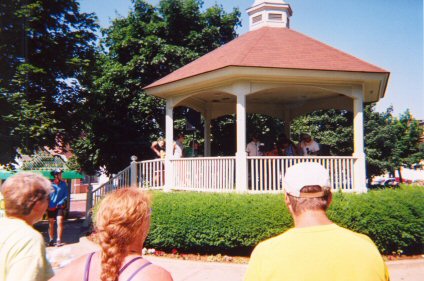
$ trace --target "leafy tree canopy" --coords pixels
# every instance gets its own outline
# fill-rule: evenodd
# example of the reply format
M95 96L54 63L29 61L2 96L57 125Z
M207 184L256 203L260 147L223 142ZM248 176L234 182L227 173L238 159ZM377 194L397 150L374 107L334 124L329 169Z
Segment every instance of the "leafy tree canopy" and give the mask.
M394 138L396 141L393 151L390 158L390 171L398 169L401 180L402 178L400 167L410 167L414 164L424 159L424 154L422 148L422 144L420 144L420 137L422 136L423 132L422 128L419 126L419 122L413 118L408 109L399 117L393 120L393 126Z
M291 129L292 135L296 141L300 140L301 133L309 133L321 146L321 150L324 146L328 149L327 154L342 156L348 156L352 155L353 149L352 145L353 141L353 132L352 125L353 121L351 112L344 110L338 110L333 109L329 110L321 110L313 112L304 116L299 117L292 121Z
M74 0L61 1L53 0L7 0L0 3L0 139L5 145L0 146L0 163L6 163L13 160L17 147L28 153L38 147L46 145L53 147L59 142L64 144L79 134L78 122L70 121L76 118L77 107L83 102L83 96L80 85L86 80L85 76L95 56L95 45L97 24L95 14L79 13L79 4Z
M104 51L99 60L95 77L84 107L84 115L88 117L84 130L85 136L78 140L73 146L79 160L86 171L92 171L100 166L105 166L109 172L116 172L127 166L131 155L137 155L139 159L147 159L151 157L150 144L153 139L163 134L165 110L163 101L145 94L142 88L175 70L236 37L235 29L240 23L240 12L236 9L229 13L225 12L221 6L216 5L202 11L202 1L192 0L162 0L157 8L141 0L134 0L132 9L126 17L116 19L109 28L103 30L104 37L102 44ZM175 111L175 119L186 116L187 108Z
M394 133L393 123L392 108L388 108L385 112L380 113L375 111L375 103L364 107L364 113L365 150L367 163L367 177L370 183L372 177L383 174L389 170L390 166L390 158L393 152L397 140Z
M417 120L412 117L408 110L398 118L394 118L392 114L393 110L390 106L385 112L375 112L375 104L371 104L364 107L364 115L365 149L367 169L367 177L369 181L375 176L400 169L401 166L410 166L418 162L424 158L423 144L420 144L420 138L422 131ZM295 119L292 124L292 136L297 140L302 132L310 133L319 142L321 146L328 147L331 155L352 155L353 149L353 126L352 113L347 111L333 110L319 110Z

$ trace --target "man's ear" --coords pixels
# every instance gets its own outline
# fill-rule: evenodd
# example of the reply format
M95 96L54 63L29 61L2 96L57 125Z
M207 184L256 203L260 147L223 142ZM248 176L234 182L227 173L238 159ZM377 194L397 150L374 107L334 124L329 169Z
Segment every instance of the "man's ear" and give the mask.
M285 198L285 203L291 214L292 212L293 214L293 212L290 201L289 197L286 192L285 194L284 192Z
M329 207L332 202L333 196L332 197L332 192L330 192L328 198L327 209Z

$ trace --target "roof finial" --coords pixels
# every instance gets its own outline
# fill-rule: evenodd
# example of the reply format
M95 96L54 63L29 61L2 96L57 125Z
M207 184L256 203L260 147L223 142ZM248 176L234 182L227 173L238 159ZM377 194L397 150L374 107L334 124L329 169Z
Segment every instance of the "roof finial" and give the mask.
M290 22L289 17L292 16L292 11L290 5L286 3L282 0L255 0L252 7L246 10L249 16L249 30L251 31L266 26L273 27L290 28Z

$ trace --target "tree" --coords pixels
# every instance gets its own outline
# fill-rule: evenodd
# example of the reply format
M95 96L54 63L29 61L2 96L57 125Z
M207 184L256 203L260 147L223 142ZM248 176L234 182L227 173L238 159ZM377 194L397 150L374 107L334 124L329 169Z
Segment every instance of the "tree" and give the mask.
M136 154L140 160L151 158L150 144L152 140L163 134L165 113L164 102L154 97L146 95L142 88L210 51L236 37L235 28L239 23L240 12L235 8L231 13L226 13L221 6L216 5L201 12L202 1L190 0L162 0L156 8L142 0L134 0L132 9L126 17L116 19L109 28L103 30L104 39L103 41L104 51L97 67L98 70L86 101L83 115L87 116L84 129L85 135L72 146L84 170L92 170L99 166L105 166L109 172L116 172L127 166L131 155ZM188 109L176 110L174 119L183 118L189 111Z
M231 156L235 155L236 150L236 139L237 141L236 132L236 119L234 115L225 115L212 120L211 121L211 133L212 137L211 146L211 154L217 156Z
M372 178L379 175L389 172L394 173L394 170L399 170L400 175L400 166L410 166L424 159L423 147L420 143L420 138L422 131L417 120L414 119L408 111L401 115L399 119L392 117L393 108L389 107L385 112L375 112L375 104L371 104L364 107L364 122L366 165L368 184L370 184ZM303 132L310 132L319 143L329 146L332 155L351 155L353 151L353 131L352 126L353 122L351 113L343 110L319 110L295 119L292 124L292 132L293 136L297 137Z
M1 126L0 137L8 145L0 146L0 154L7 157L0 159L3 163L13 161L17 147L26 152L46 145L53 147L59 143L64 144L78 135L79 130L76 112L79 105L83 102L84 96L81 90L81 86L85 81L89 69L95 57L96 23L96 17L92 14L80 13L78 3L74 0L63 1L41 0L8 0L0 2L0 122Z
M352 113L348 111L331 109L332 110L319 110L303 116L301 116L293 120L291 127L292 135L295 140L299 140L302 133L310 133L317 142L320 143L321 147L329 147L328 152L332 155L345 156L352 155L353 149L353 133L352 124L353 120Z
M398 170L400 180L402 183L401 167L405 166L409 168L414 164L418 163L424 159L424 154L420 146L420 138L423 132L421 127L419 126L419 122L413 118L408 109L399 117L393 120L393 128L394 134L396 141L391 158L391 164L390 168L391 171Z
M365 144L366 164L368 184L370 184L373 177L383 174L390 170L391 156L397 141L396 135L394 131L393 123L392 108L390 107L384 112L375 112L375 103L364 107L364 122Z

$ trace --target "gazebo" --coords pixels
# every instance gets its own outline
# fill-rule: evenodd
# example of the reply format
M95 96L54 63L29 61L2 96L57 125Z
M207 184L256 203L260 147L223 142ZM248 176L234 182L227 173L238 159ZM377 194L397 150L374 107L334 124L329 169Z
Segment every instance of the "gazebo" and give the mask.
M290 5L280 0L256 0L249 10L250 31L144 88L147 93L166 100L166 138L170 140L174 139L173 126L173 109L177 106L189 107L201 113L204 119L205 150L203 158L191 158L173 159L173 143L169 140L166 145L165 169L166 173L165 188L194 189L198 187L208 190L226 190L235 188L239 191L281 191L281 178L286 168L293 163L305 161L317 161L329 168L333 188L347 191L366 192L366 182L363 122L363 104L377 101L384 96L389 77L389 72L300 33L290 29L290 19L292 12ZM246 153L246 113L259 113L280 118L288 125L295 117L317 110L332 108L353 111L354 143L354 154L350 157L248 157ZM237 151L235 157L210 157L210 120L219 116L236 113L237 131ZM262 178L268 178L257 183L247 176L254 173L260 174ZM286 135L290 135L289 126L286 126Z

